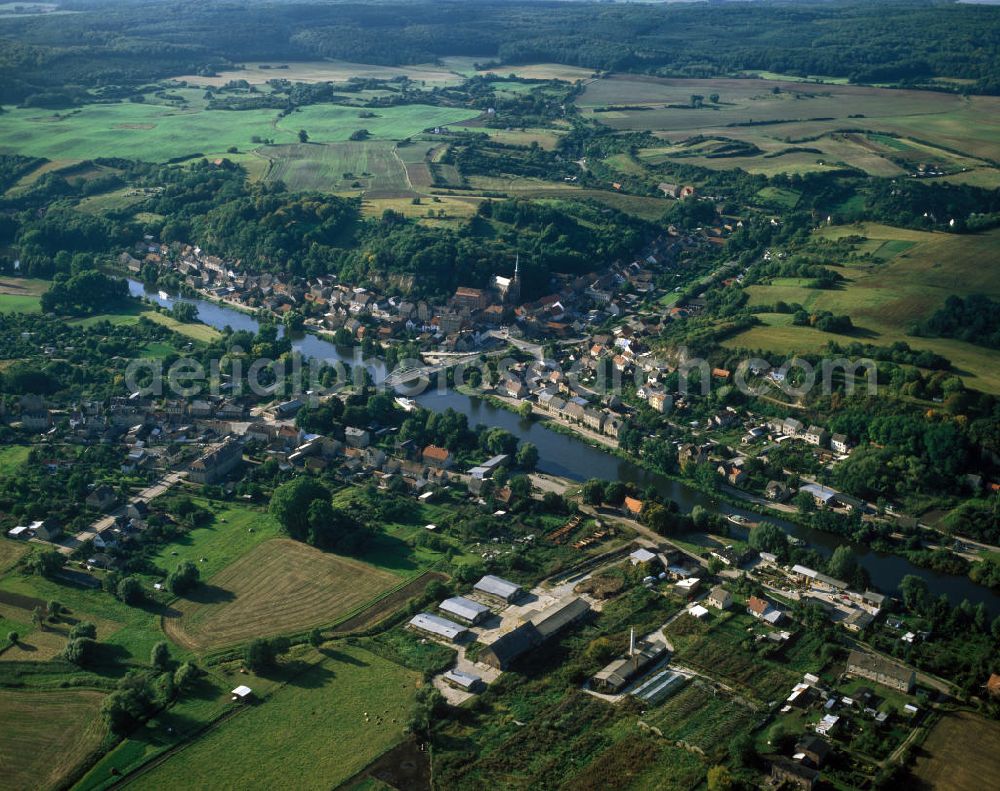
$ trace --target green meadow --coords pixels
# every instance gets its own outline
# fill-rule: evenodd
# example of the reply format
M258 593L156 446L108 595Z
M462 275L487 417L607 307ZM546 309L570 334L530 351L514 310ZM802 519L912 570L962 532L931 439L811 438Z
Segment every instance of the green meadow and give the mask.
M420 675L360 649L340 643L319 651L301 652L297 663L304 669L257 704L252 704L130 784L137 789L243 788L283 786L304 789L329 789L337 786L404 738L404 729ZM248 745L253 745L253 760L232 760L233 755L244 755ZM243 679L233 678L234 686Z
M221 155L234 146L242 150L255 145L251 140L255 136L282 144L298 143L298 130L306 128L312 140L319 142L346 141L353 132L366 128L376 138L398 140L420 133L423 129L470 119L476 115L475 111L420 105L409 105L377 109L375 118L359 118L359 108L336 105L317 105L304 108L280 120L277 111L267 109L239 111L188 109L150 103L120 103L85 106L75 110L58 112L29 108L14 108L0 115L0 151L64 161L76 161L109 155L151 161L159 161L196 154Z

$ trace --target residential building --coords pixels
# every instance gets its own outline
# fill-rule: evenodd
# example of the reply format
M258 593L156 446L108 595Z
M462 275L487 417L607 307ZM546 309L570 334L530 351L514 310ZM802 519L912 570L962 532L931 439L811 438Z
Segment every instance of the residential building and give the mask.
M220 447L206 453L189 465L188 470L188 480L195 483L204 484L214 484L221 480L238 466L242 460L242 444L236 440L229 440Z
M818 780L820 775L818 771L807 766L800 762L783 757L777 757L772 760L772 769L771 776L776 785L783 784L807 791L812 791Z
M115 505L118 499L113 489L109 486L103 484L96 487L87 497L85 502L87 507L100 511L104 511Z
M847 436L841 433L834 433L830 439L830 446L832 450L838 453L847 453L850 449L850 443Z
M887 687L908 693L912 692L915 686L915 672L886 658L856 650L852 650L848 658L847 667L847 673L873 681Z
M769 481L765 489L765 496L770 500L777 502L783 502L788 499L791 493L790 487L786 483L778 481Z
M451 452L444 448L434 445L427 445L422 452L422 458L425 464L441 469L447 469L453 464L453 458Z
M33 523L32 527L35 537L44 541L55 541L63 532L60 524L52 518L44 521Z
M799 491L805 491L812 495L817 506L834 506L836 503L835 498L838 493L834 490L821 484L811 483L806 483L801 486Z
M721 586L715 586L706 598L706 603L711 606L721 610L727 610L732 604L732 597L729 591L725 588Z
M804 440L809 444L816 446L825 446L829 439L829 433L823 428L818 426L812 425L806 431L804 435Z
M371 441L370 433L366 430L353 427L345 427L345 441L350 447L359 448L367 447Z

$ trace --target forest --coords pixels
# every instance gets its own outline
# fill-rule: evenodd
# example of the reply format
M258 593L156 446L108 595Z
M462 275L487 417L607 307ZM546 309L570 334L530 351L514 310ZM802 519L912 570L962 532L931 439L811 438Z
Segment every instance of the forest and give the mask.
M426 63L453 54L511 63L550 61L596 69L645 72L671 76L706 77L752 70L846 78L856 82L931 85L935 77L968 80L961 90L982 93L1000 92L996 7L977 5L941 5L911 2L871 3L648 4L449 2L433 3L286 3L114 2L107 0L69 0L61 5L77 14L10 17L0 21L0 101L55 107L72 105L86 88L98 88L109 98L119 97L123 88L178 73L208 73L246 60L331 58L391 65Z

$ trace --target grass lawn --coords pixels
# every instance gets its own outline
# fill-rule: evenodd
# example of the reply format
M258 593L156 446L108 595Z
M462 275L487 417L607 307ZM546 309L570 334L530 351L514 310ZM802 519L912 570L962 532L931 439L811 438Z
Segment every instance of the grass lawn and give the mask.
M52 789L61 787L66 778L97 748L105 733L97 712L104 695L96 692L63 690L42 692L0 689L0 730L4 735L0 747L0 764L3 768L4 787L12 789Z
M452 226L474 215L480 201L476 198L448 197L442 196L436 200L422 196L420 204L413 204L411 197L398 198L376 197L366 194L362 207L363 215L370 217L380 217L386 209L391 209L407 217L419 220L421 224L429 226ZM445 216L428 217L428 212L437 215L442 210Z
M166 327L172 331L196 341L208 343L222 336L220 331L208 325L200 323L189 323L181 322L166 314L150 310L141 312L141 316L153 322Z
M243 151L256 146L252 141L253 136L274 140L276 144L296 144L298 129L306 128L312 140L319 143L346 141L352 132L365 128L375 137L396 140L418 134L427 128L473 119L477 111L417 104L377 109L375 118L359 118L359 108L340 105L315 105L304 108L288 117L279 119L276 111L266 109L241 111L237 120L232 112L192 107L185 108L152 103L126 103L88 105L64 113L34 108L13 108L0 117L0 151L70 161L104 156L112 148L118 156L155 161L198 154L223 155L233 145ZM94 198L96 204L126 200L122 194Z
M0 540L0 572L6 571L15 565L19 559L25 555L29 550L29 546L27 542L11 539L4 538Z
M263 542L282 535L280 526L266 511L241 504L223 504L195 497L192 502L213 512L216 517L211 525L190 530L161 549L152 559L154 564L168 571L184 561L192 561L198 565L202 580L221 571L230 563Z
M289 675L281 671L286 668L299 669L295 663L283 667L270 678L265 678L252 673L240 673L234 665L211 667L192 689L188 690L170 707L149 721L96 763L74 787L79 791L96 791L117 783L122 776L194 737L199 730L233 709L231 701L231 690L240 683L250 686L258 697L265 698L279 688Z
M49 281L37 279L4 277L0 277L0 312L36 313L40 311L40 296L49 288Z
M311 650L299 660L316 664L277 690L198 739L133 784L138 789L287 787L301 789L331 789L338 785L401 740L420 675L357 648L339 645L321 654Z
M154 644L162 639L159 624L158 610L155 606L131 607L110 596L103 591L33 575L24 575L11 570L0 581L0 602L5 592L35 598L41 602L58 601L68 610L67 616L58 624L43 630L23 631L24 643L36 646L38 653L26 655L16 649L4 655L4 659L46 658L45 654L52 655L65 646L67 629L76 621L89 621L98 626L98 639L116 661L136 661L145 663ZM0 611L22 622L30 623L31 609L9 604L0 604Z
M402 581L392 573L356 560L324 552L291 539L273 538L248 552L173 605L178 615L165 620L164 629L170 638L185 648L203 650L238 644L257 636L291 633L329 623L358 609Z
M792 190L769 186L760 190L757 194L758 199L769 205L775 205L785 210L789 210L794 209L798 202L800 197L799 193Z
M31 449L28 445L8 445L0 448L0 477L7 477L17 473L18 471L27 460Z

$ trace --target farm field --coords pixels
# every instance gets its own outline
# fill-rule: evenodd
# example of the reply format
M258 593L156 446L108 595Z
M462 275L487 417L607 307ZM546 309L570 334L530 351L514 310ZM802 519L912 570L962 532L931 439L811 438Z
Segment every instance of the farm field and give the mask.
M533 143L537 143L540 147L546 150L554 150L560 138L564 133L559 130L547 129L505 129L467 125L450 125L449 130L454 131L461 131L488 135L492 141L506 145L523 146L529 146Z
M293 82L316 83L331 81L346 81L352 78L389 80L399 77L406 77L417 82L423 82L432 87L461 83L459 76L451 70L430 64L401 67L382 66L334 60L319 60L321 61L250 63L244 64L244 68L220 72L216 76L208 77L197 75L181 75L172 79L200 86L221 86L233 80L246 80L249 84L261 85L272 79L285 79ZM272 66L263 70L260 65Z
M916 338L906 334L913 323L930 315L951 295L985 294L995 298L1000 295L1000 284L995 276L995 252L1000 233L993 231L981 234L956 236L862 224L858 226L836 226L822 229L816 234L829 238L857 235L869 238L861 252L871 252L877 261L870 265L851 265L840 270L848 280L843 288L822 290L784 283L747 286L751 305L772 305L779 301L800 303L808 310L823 310L850 315L859 332L851 336L836 335L811 328L791 326L789 314L757 314L764 324L724 341L726 347L770 350L779 353L819 351L831 340L843 344L859 340L885 346L901 339L917 349L927 349L947 357L969 386L989 392L1000 392L1000 353L965 342L943 338Z
M64 690L40 692L0 689L0 730L4 735L0 748L0 764L3 768L4 786L11 789L57 789L99 745L105 731L97 716L103 695L97 692Z
M319 143L346 141L353 131L365 128L375 137L397 140L417 134L427 128L474 118L477 111L419 105L379 108L376 118L358 118L359 108L340 105L312 105L280 120L276 111L264 109L234 112L221 110L188 109L153 103L121 103L102 105L88 105L65 113L29 108L14 108L0 116L0 152L43 157L65 164L106 155L110 148L120 157L159 161L198 154L221 156L234 146L242 150L254 145L252 136L271 139L278 145L296 143L298 130L306 127L312 140Z
M480 201L478 198L471 198L436 196L434 198L422 197L420 204L414 204L410 197L383 197L366 193L362 206L362 213L366 216L375 218L380 217L387 208L402 214L408 218L419 219L422 225L433 226L454 225L457 221L466 219L474 214ZM428 217L428 212L436 215L440 211L445 212L443 217Z
M362 189L371 193L397 193L408 190L405 168L393 150L395 144L385 141L350 141L328 144L297 144L264 147L258 153L270 162L266 180L284 182L290 190L337 192Z
M574 184L552 182L528 177L502 176L470 176L469 181L471 189L487 192L498 192L507 194L513 197L522 197L549 201L570 200L593 200L624 212L650 220L659 220L671 203L667 199L599 190L584 189Z
M956 712L944 716L934 728L918 752L913 771L917 778L930 787L948 788L952 791L979 791L988 777L1000 777L1000 754L995 748L1000 739L1000 723L986 719L970 712Z
M258 635L289 633L332 622L367 603L399 582L399 578L389 572L352 559L326 553L290 539L274 538L247 552L175 605L177 615L166 620L163 628L176 643L190 649L207 650L240 643Z
M420 675L357 648L336 644L320 653L311 651L299 660L313 665L262 701L252 705L202 737L129 786L138 789L238 788L283 786L305 789L334 788L405 737L403 731Z
M427 129L469 120L479 115L476 110L416 104L379 108L370 111L377 115L373 118L359 118L359 108L341 105L323 104L299 108L296 112L275 122L274 128L283 134L296 135L299 129L307 129L311 140L322 142L346 142L352 133L365 128L373 137L390 140L400 140L417 135Z
M1 277L0 282L0 312L10 312L35 313L40 311L40 296L48 289L50 282L43 280L36 279Z
M474 64L483 59L474 57L455 56L442 58L442 63L454 73L467 77L479 74L494 74L502 76L514 75L522 79L556 80L571 82L590 79L594 74L594 70L561 64L549 63L524 64L520 65L502 65L486 70L477 70Z
M1000 159L1000 101L996 98L830 84L814 84L747 79L688 80L622 75L592 81L577 102L583 113L621 130L651 130L673 145L642 150L639 156L651 166L669 160L718 169L738 168L767 175L826 170L846 164L880 176L898 175L905 171L896 160L938 163L961 178L960 168L980 171L977 179L1000 178L1000 172L982 159ZM759 153L711 157L679 144L697 135L757 146ZM691 95L704 96L702 108L691 107ZM865 134L865 130L901 136L903 141L877 134ZM717 104L707 97L718 94Z

